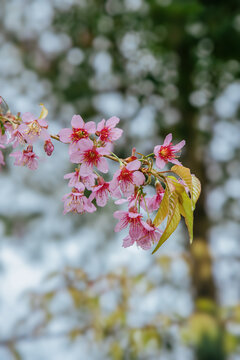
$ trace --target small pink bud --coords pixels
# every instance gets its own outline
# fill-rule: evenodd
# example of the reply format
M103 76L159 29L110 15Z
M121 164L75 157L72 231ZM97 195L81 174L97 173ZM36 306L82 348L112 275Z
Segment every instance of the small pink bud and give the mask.
M32 145L28 145L25 151L26 152L33 152L33 146Z
M46 140L44 144L44 150L48 156L51 156L53 151L54 151L54 146L52 142L50 141L52 140Z

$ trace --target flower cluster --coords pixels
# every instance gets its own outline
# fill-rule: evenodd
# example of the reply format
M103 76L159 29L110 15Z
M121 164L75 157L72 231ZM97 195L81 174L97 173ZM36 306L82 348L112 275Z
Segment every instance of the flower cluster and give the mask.
M118 117L113 117L106 121L102 120L98 125L91 121L85 123L79 115L74 115L71 122L72 128L66 128L59 131L59 141L69 144L69 158L71 162L78 165L74 172L65 175L64 178L69 180L69 186L73 187L72 192L63 198L64 204L64 213L75 211L79 213L88 212L92 212L96 210L95 205L91 202L95 199L97 205L101 207L105 206L110 195L114 195L114 190L110 188L110 183L105 181L101 175L97 171L107 174L108 169L107 157L111 156L111 152L113 145L113 141L119 139L123 131L115 126L119 123ZM88 198L84 194L85 190L92 192Z
M166 183L162 180L164 174L160 172L168 162L181 165L178 159L181 149L186 141L182 141L176 145L172 144L172 134L167 135L162 145L155 146L153 152L145 156L136 152L134 147L131 156L123 159L112 153L114 142L120 138L123 132L118 126L119 118L114 116L107 120L103 119L97 125L94 121L85 122L80 115L73 115L71 122L71 127L61 129L57 135L50 135L48 131L48 125L46 121L47 111L43 105L39 118L29 113L13 116L7 108L2 98L0 98L0 147L3 148L10 143L14 147L23 146L22 150L15 151L10 154L15 160L14 164L20 166L26 166L33 170L37 169L39 156L32 150L36 141L40 139L44 142L44 151L49 157L54 149L52 138L68 145L69 159L75 166L74 171L65 175L64 178L68 180L68 186L72 189L63 197L64 207L64 213L73 212L81 214L86 212L91 213L96 211L98 207L105 207L110 197L114 198L117 205L127 204L127 211L119 210L115 212L114 216L118 221L115 227L116 233L128 227L128 234L123 241L123 247L129 247L135 243L144 250L151 248L152 244L157 244L163 233L151 218L154 212L159 209L166 190ZM102 177L109 172L109 160L118 162L119 168L111 179ZM4 165L4 157L0 149L0 165ZM149 197L148 192L149 187L154 187L154 194ZM155 159L156 168L153 167Z
M48 112L42 104L42 110L40 116L37 117L27 111L21 117L19 113L17 116L10 113L6 104L0 96L0 123L1 127L0 136L0 147L4 149L6 145L12 145L13 149L20 145L23 149L13 152L9 155L15 158L14 164L18 166L26 166L32 170L36 170L38 166L38 162L39 156L37 156L33 149L33 145L40 139L44 141L44 149L47 155L50 156L54 149L54 145L52 144L51 137L48 131L48 126L46 119ZM5 164L2 151L0 151L0 164L3 165Z

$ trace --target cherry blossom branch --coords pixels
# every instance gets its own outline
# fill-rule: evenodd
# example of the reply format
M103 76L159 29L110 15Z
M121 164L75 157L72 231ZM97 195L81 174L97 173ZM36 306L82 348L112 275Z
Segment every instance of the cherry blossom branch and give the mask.
M117 127L120 120L114 116L107 120L103 119L97 124L91 121L85 123L80 115L73 115L71 122L71 127L62 129L55 136L49 133L46 119L48 112L43 103L41 114L37 117L30 113L13 115L8 109L4 101L0 96L0 148L11 144L13 148L25 146L22 150L14 151L9 155L15 159L14 165L25 166L32 170L37 170L39 157L33 150L34 144L39 140L44 141L44 151L50 157L54 150L53 139L68 145L69 161L77 166L74 172L65 175L64 178L69 180L70 192L63 197L64 207L63 213L74 212L81 214L87 212L91 213L97 210L96 206L105 207L110 197L117 199L114 203L119 204L128 203L128 211L119 210L114 213L114 217L120 221L115 227L116 233L129 226L129 235L123 239L123 247L128 247L135 243L144 250L150 249L153 244L157 244L156 250L171 234L178 224L182 215L185 219L190 236L192 241L192 214L198 197L200 193L200 183L197 178L190 174L190 170L182 166L178 159L182 148L185 144L184 140L176 145L172 145L172 134L168 134L162 145L155 146L152 153L145 155L138 153L134 147L130 156L124 159L119 158L112 150L114 142L122 136L123 130ZM110 181L105 181L103 175L108 173L108 159L119 163L119 168L115 173ZM152 184L155 188L155 195L148 197L147 187ZM168 219L167 226L163 232L159 227L167 215ZM171 170L163 170L168 162L175 164ZM5 165L3 153L0 149L0 165ZM154 221L150 217L157 211ZM174 176L167 176L170 172ZM146 214L148 219L143 220Z

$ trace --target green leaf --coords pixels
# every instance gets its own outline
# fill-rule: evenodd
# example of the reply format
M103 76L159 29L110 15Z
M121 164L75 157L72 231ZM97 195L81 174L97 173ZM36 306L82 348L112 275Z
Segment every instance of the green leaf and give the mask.
M45 106L41 103L40 105L42 108L41 113L39 117L41 119L45 119L47 117L48 113L48 111Z
M9 110L9 108L7 104L4 99L0 96L0 114L1 112L4 116Z
M179 199L179 207L180 213L185 219L186 226L187 226L190 239L190 243L192 243L193 237L193 212L192 201L186 191L184 186L178 182L176 180L173 180L173 184L178 195Z
M186 184L190 192L192 198L193 189L192 178L192 176L190 170L190 169L183 166L178 165L174 165L171 169L171 171L172 171L177 174L177 175L181 177L181 178Z
M166 227L157 245L153 251L152 254L156 252L159 248L171 235L174 232L178 225L180 221L181 217L179 208L178 195L175 191L170 194L169 201L168 219Z
M161 201L159 209L153 222L156 227L158 227L166 217L168 215L169 203L169 191L167 186L166 186L164 195L162 201Z
M5 133L5 129L4 125L2 121L0 121L0 124L2 135L6 134Z
M193 192L192 197L192 201L193 211L195 208L195 206L198 199L200 195L201 191L201 184L198 178L194 175L192 175Z
M11 343L8 346L10 353L11 351L11 355L12 355L14 360L21 360L22 358L20 352L16 349L15 344Z
M192 243L193 239L193 215L192 202L191 200L185 191L181 193L181 194L179 197L179 207L181 215L184 217L186 225L187 226L190 240L190 243Z

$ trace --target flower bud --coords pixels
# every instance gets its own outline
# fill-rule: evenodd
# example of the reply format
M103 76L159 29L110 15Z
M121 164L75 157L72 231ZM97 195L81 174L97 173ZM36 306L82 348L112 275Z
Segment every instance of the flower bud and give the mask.
M54 149L54 146L50 139L48 140L46 140L44 144L44 150L48 156L51 156Z

